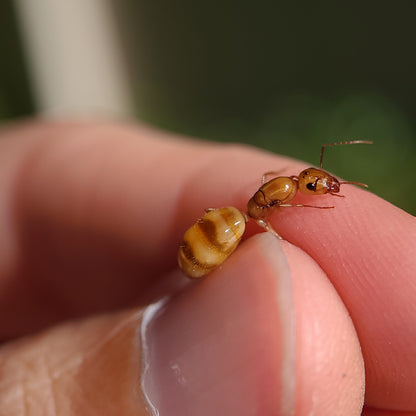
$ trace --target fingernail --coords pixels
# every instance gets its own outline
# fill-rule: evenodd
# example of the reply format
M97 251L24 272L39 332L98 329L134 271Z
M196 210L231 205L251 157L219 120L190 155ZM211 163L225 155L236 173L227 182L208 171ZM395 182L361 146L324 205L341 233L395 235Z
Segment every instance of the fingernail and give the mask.
M212 416L231 415L248 416L277 414L282 415L292 415L294 411L295 359L294 314L290 272L279 242L268 233L263 233L246 241L227 261L222 268L194 284L175 297L150 306L145 312L142 325L143 361L142 388L153 415L168 416Z

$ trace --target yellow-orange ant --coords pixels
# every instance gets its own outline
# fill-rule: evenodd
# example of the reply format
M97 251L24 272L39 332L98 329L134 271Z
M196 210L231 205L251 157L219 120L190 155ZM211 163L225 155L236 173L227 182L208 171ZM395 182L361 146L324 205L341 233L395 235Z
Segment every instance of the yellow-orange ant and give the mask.
M290 203L298 192L310 195L319 195L328 194L339 197L340 186L344 184L353 184L364 187L368 185L359 182L349 181L341 181L322 169L324 149L329 146L353 144L372 144L372 141L353 140L322 145L321 149L319 169L311 167L302 171L298 176L278 176L266 182L268 176L277 174L277 172L266 172L262 177L261 186L249 201L247 205L247 214L233 207L228 207L217 209L208 209L203 217L187 230L179 250L178 257L179 266L189 277L196 278L201 277L213 270L225 261L228 257L237 247L245 231L245 224L250 218L280 239L282 238L273 228L268 219L275 208L302 207L324 209L332 209L334 206L319 206L303 204L294 204Z

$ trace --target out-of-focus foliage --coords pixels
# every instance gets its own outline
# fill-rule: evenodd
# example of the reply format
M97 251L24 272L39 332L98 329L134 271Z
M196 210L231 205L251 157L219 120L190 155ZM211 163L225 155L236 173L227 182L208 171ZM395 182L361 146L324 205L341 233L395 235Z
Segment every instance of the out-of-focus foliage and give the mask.
M416 188L411 177L416 163L416 55L414 51L416 3L411 1L392 2L335 2L327 0L317 2L247 1L195 2L190 0L162 1L143 0L136 2L129 0L121 11L129 45L136 55L137 93L140 116L146 120L172 130L209 139L246 142L318 164L320 144L347 139L371 139L376 143L372 146L352 146L328 150L324 166L341 177L368 182L371 190L412 213L416 213ZM277 167L264 167L268 171Z
M23 59L22 48L17 29L15 15L11 0L6 0L0 3L0 49L2 57L0 63L0 120L15 117L27 115L33 113L33 106Z

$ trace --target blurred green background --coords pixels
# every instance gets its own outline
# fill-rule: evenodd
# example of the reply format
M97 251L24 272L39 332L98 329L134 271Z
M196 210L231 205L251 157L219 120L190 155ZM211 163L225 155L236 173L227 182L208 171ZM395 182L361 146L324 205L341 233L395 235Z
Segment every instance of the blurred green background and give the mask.
M28 76L24 62L22 47L17 25L15 11L11 0L0 2L0 49L2 58L0 64L0 121L34 113L34 108L28 80Z
M411 213L416 215L416 192L412 174L416 165L416 60L415 51L416 27L414 20L416 5L414 1L383 2L283 1L224 1L199 2L187 0L168 1L164 0L125 0L114 3L114 11L129 60L132 87L137 98L137 116L145 121L173 131L213 140L243 142L318 164L321 144L352 139L374 140L374 145L351 146L328 150L324 164L325 168L344 178L368 183L372 191ZM6 59L2 59L0 83L0 118L5 119L32 113L33 107L12 8L1 5L1 41Z

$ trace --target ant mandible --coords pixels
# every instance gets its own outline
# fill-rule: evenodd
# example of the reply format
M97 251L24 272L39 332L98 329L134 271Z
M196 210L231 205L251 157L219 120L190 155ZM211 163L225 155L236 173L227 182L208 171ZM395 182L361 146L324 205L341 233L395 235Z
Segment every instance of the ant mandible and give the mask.
M178 262L181 269L191 278L198 278L207 274L222 264L237 247L244 233L246 222L251 218L262 227L280 239L283 239L273 228L268 219L275 208L298 207L303 207L323 209L332 209L334 206L319 206L303 204L290 204L298 191L304 194L315 195L329 194L335 196L342 197L338 193L342 184L353 184L364 187L368 185L359 182L349 181L341 181L322 169L324 149L329 146L353 144L372 144L372 141L355 140L322 145L321 149L319 169L311 167L302 171L298 176L293 175L288 177L278 176L266 182L268 175L277 175L277 172L266 172L262 177L261 186L249 201L247 205L247 213L241 211L234 207L228 207L217 209L206 209L206 214L186 231L178 253Z

